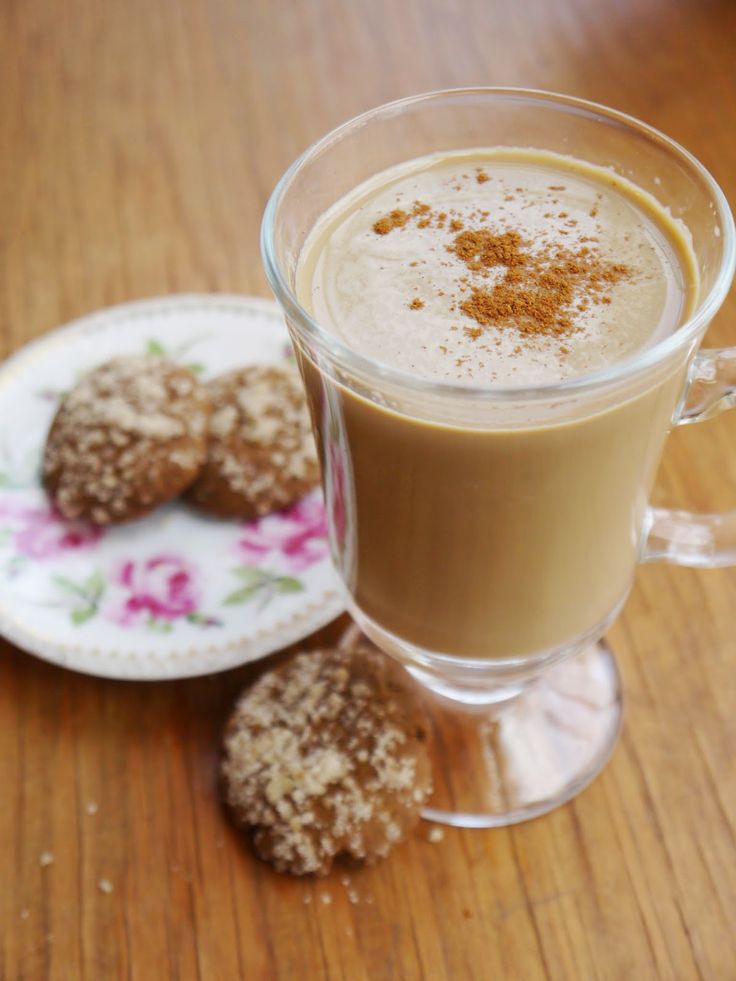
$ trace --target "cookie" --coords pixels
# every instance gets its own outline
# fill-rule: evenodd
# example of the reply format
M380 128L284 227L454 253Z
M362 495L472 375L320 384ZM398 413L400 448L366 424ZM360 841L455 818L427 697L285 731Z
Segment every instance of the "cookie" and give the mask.
M215 516L248 519L288 507L319 483L319 469L302 382L296 369L289 366L260 366L252 365L216 378L207 386L213 407L208 429L208 450L206 464L186 496L198 507Z
M280 870L296 874L327 874L335 857L341 854L372 864L382 858L418 823L420 810L431 792L431 773L428 752L428 723L412 691L410 676L386 656L365 647L350 651L323 650L300 654L263 676L241 696L227 725L224 739L225 755L222 767L226 798L237 821L251 829L257 854Z
M133 356L113 359L86 375L65 397L50 427L43 463L43 482L58 511L67 519L83 519L99 525L121 523L141 517L182 492L194 480L206 457L206 428L209 415L209 400L206 392L189 370L157 357Z

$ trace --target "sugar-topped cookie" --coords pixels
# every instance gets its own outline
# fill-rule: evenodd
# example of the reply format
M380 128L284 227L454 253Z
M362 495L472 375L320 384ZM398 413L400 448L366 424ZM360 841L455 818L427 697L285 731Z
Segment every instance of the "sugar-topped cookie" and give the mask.
M195 505L216 516L250 518L263 515L287 507L316 486L319 480L319 468L303 386L297 370L289 366L265 366L251 365L216 378L207 385L213 408L208 429L208 449L207 460L198 478L188 492L188 497Z
M43 465L43 482L59 512L67 519L84 519L102 526L136 519L181 493L192 481L206 459L206 428L210 410L208 394L189 370L157 357L133 356L115 358L89 373L66 395L52 423L47 440Z
M431 791L431 773L428 752L428 723L412 691L412 683L405 671L386 656L364 647L351 651L322 650L302 653L262 676L239 699L227 725L224 741L225 755L222 767L226 797L238 822L251 828L256 852L282 872L327 874L336 855L344 854L371 864L384 857L417 823L420 811Z

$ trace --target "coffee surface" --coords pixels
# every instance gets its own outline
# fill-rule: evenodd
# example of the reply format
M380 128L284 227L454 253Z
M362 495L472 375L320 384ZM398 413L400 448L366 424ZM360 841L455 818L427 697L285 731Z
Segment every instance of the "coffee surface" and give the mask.
M692 307L694 276L684 231L645 193L613 172L564 157L533 151L490 150L482 152L425 157L391 169L357 187L322 216L305 245L297 278L298 297L317 320L357 352L425 378L481 385L538 385L590 373L628 357L676 329Z

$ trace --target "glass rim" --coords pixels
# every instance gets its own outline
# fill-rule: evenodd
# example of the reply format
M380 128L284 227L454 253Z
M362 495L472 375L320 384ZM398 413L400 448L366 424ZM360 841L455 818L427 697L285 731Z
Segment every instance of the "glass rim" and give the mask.
M261 226L261 253L268 282L287 316L301 325L310 339L323 348L342 365L385 383L394 384L418 394L478 400L516 401L552 398L596 389L631 378L665 361L668 357L695 340L701 330L714 317L729 291L736 264L736 235L733 216L723 191L710 173L693 154L662 132L630 115L588 100L538 89L511 87L466 87L431 91L385 103L347 120L311 144L282 175L267 202ZM723 232L723 255L716 280L689 318L672 333L630 357L597 371L557 382L530 386L477 385L426 378L384 363L355 351L314 319L300 303L282 271L275 249L275 225L277 210L297 173L327 145L363 126L376 116L448 97L485 95L508 101L519 100L538 106L552 105L604 117L661 144L695 171L709 189Z

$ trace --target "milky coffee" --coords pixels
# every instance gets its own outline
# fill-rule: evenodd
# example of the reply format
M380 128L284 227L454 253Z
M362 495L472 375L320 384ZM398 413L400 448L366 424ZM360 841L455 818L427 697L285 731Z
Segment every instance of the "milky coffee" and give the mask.
M340 549L355 600L363 613L404 641L435 652L468 657L510 657L539 653L569 644L606 619L626 596L639 545L644 511L666 428L683 381L683 367L606 402L563 395L544 413L537 399L494 397L493 390L517 391L581 379L631 359L685 322L697 299L697 275L686 232L648 195L612 172L567 158L537 151L500 149L424 157L380 174L343 198L322 217L304 245L296 276L300 303L325 328L356 353L428 382L461 385L477 400L461 422L397 404L385 405L324 380L305 356L301 360L324 454L341 454L349 518Z

